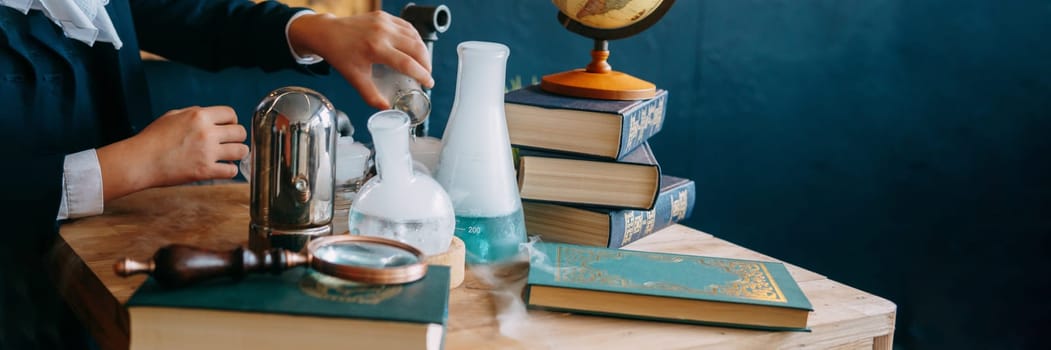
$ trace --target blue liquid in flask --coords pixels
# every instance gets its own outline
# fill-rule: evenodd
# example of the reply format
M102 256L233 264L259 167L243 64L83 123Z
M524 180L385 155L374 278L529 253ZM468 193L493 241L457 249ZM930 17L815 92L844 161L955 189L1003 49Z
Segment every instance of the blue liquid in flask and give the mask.
M502 216L490 217L456 216L456 224L455 235L464 242L466 250L466 263L471 264L486 264L507 262L515 258L519 251L520 244L524 243L526 234L522 209L518 208L514 213Z

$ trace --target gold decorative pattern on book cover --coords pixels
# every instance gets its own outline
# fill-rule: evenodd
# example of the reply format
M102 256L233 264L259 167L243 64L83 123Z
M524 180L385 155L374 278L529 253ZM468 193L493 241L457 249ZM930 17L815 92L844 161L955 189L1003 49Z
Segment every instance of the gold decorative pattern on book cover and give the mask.
M625 245L635 240L641 235L650 235L654 230L656 222L656 216L655 209L643 212L633 211L628 211L623 214L625 222L625 232L622 240L621 245Z
M688 190L681 190L675 195L673 197L671 201L671 214L670 221L677 222L685 219L688 207Z
M787 299L765 265L761 262L730 260L707 257L646 254L642 252L599 250L577 247L564 246L558 248L556 252L555 281L585 284L600 284L613 287L642 290L649 290L695 294L701 295L726 296L770 302L787 303ZM696 288L663 281L647 281L639 282L602 269L591 267L595 263L623 259L629 257L645 258L667 264L695 263L736 275L738 279L726 283L710 285L704 288Z
M629 121L628 145L635 145L642 142L641 137L646 134L647 129L656 128L662 125L664 114L664 107L665 99L661 98L651 105L646 106L644 110L640 111L633 117Z
M621 243L621 247L635 241L642 236L648 235L653 233L656 227L657 209L652 209L648 211L627 211L623 213L624 223L624 232ZM671 196L671 208L669 222L678 222L685 219L689 204L688 200L689 191L684 189Z

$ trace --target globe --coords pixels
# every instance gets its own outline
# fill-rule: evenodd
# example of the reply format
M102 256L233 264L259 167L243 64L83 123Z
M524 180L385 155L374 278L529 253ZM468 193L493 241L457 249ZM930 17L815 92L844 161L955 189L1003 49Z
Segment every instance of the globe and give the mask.
M607 60L610 55L609 41L626 38L645 30L660 20L676 0L551 0L558 9L558 21L569 31L594 40L594 45L591 51L591 62L584 68L546 75L541 80L540 89L551 93L582 98L616 100L638 100L652 98L657 91L654 84L622 72L613 70Z
M654 12L661 4L663 0L552 0L556 7L568 17L589 27L601 29L615 29L622 28L642 20Z

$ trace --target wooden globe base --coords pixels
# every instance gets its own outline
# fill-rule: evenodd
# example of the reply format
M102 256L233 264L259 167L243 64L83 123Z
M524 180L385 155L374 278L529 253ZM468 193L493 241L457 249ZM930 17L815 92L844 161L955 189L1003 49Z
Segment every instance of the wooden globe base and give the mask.
M612 70L606 61L610 51L596 50L592 52L593 61L586 68L543 76L540 85L542 90L556 94L585 98L612 100L642 100L654 97L656 92L656 86L649 82L624 73Z

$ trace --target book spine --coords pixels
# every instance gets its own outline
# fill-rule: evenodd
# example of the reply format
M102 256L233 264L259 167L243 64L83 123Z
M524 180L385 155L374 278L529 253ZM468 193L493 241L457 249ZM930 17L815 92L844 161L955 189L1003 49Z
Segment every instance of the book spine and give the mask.
M607 248L620 248L662 229L682 221L692 215L696 194L695 184L692 180L683 185L660 194L653 209L647 211L637 210L615 210L610 212L610 237Z
M620 147L617 159L620 159L638 147L660 131L663 125L666 112L666 105L668 96L668 92L663 92L656 97L644 103L638 105L634 108L623 113L622 118Z

